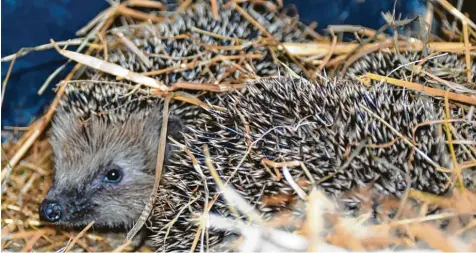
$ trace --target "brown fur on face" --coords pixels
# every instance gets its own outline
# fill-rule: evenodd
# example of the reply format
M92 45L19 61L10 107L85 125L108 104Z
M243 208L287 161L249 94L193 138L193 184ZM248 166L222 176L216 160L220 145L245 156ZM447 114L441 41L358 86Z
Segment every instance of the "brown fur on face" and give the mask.
M60 204L62 208L62 218L55 223L59 225L76 227L84 225L94 220L96 225L102 227L130 227L139 216L151 192L155 179L154 175L158 145L160 137L161 117L161 109L158 105L148 110L139 110L130 114L123 122L106 121L103 117L93 116L88 120L83 122L67 113L59 112L53 124L51 142L55 158L55 175L53 184L45 200L53 201ZM104 181L105 176L110 169L116 169L122 171L122 177L118 184ZM172 116L169 120L170 133L178 134L181 127L180 121Z

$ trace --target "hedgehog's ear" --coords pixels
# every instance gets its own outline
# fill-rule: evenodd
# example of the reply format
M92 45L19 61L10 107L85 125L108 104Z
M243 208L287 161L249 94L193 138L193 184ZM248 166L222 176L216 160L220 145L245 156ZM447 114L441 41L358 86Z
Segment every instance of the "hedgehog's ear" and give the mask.
M179 142L181 142L182 138L182 133L184 126L181 119L179 117L170 115L168 118L167 137L167 142L165 150L165 159L168 160L167 158L169 158L171 153L176 148L174 144L168 139L168 137L170 137Z
M183 134L181 134L184 129L184 126L182 121L179 117L171 115L170 114L168 118L167 135L174 139L178 141L181 139L182 135Z

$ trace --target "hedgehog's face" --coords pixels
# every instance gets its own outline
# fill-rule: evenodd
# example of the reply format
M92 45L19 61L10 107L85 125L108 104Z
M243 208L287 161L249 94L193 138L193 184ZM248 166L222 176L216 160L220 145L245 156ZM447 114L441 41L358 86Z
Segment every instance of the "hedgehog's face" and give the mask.
M124 123L117 124L105 123L99 120L90 120L83 126L64 116L59 115L55 121L52 131L52 144L55 157L55 176L52 186L40 208L40 217L44 220L60 225L71 227L83 226L94 220L97 227L129 227L136 221L148 200L155 180L155 165L160 133L160 117L153 117L149 115L139 115L133 116Z
M97 226L104 227L122 227L131 225L134 221L138 217L146 202L154 181L154 176L148 173L140 171L142 167L124 163L120 159L92 165L90 168L95 168L95 173L88 175L81 175L80 169L75 172L67 167L57 167L54 182L47 196L40 207L40 217L44 220L60 225L71 227L83 226L94 220ZM87 159L92 159L91 154L83 156ZM56 164L62 164L58 160Z

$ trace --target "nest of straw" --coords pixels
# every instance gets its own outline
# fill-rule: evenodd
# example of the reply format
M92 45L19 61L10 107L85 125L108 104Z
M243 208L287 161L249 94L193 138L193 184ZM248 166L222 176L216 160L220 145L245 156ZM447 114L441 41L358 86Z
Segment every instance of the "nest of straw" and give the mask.
M280 249L290 251L387 250L400 247L405 248L426 247L444 251L476 251L475 193L463 187L457 187L447 196L435 196L409 189L401 199L380 196L368 188L357 189L347 194L362 200L362 208L357 218L349 218L332 202L317 190L312 190L306 199L296 204L295 209L301 212L281 213L269 221L262 221L252 207L228 188L222 189L225 199L237 204L238 209L245 210L253 217L256 224L251 225L210 215L209 220L211 226L236 232L242 236L227 242L229 246L245 251L258 248L268 251ZM56 98L43 116L26 128L7 127L5 131L11 131L18 139L2 145L2 201L1 206L2 250L15 251L126 251L131 249L130 243L123 244L123 237L113 233L92 231L92 223L80 231L64 230L39 221L38 208L51 184L53 174L51 157L52 153L46 134L52 117L64 90L64 86L59 86ZM307 43L278 43L264 28L236 3L249 1L275 12L283 6L281 1L244 0L231 2L224 7L235 8L254 25L267 36L258 42L272 51L280 52L292 62L310 79L319 78L320 70L325 70L331 75L339 75L364 55L375 51L393 49L419 51L429 48L435 52L446 52L464 55L467 68L464 72L468 80L474 80L471 71L472 59L475 53L476 26L473 22L445 0L434 1L428 4L427 12L422 19L428 24L437 19L441 25L437 33L430 33L427 26L420 26L421 37L413 37L400 35L388 36L382 31L409 25L419 21L413 20L395 20L392 14L383 14L388 24L378 31L363 27L349 26L329 26L327 36L314 32L315 23L306 28L306 33L314 41ZM63 42L53 42L33 48L20 50L17 54L5 57L1 61L11 61L12 68L16 59L30 52L55 48L59 53L77 63L74 69L65 77L64 82L72 81L83 64L138 85L138 89L149 87L154 95L164 96L180 89L195 89L193 85L186 83L177 83L167 86L155 80L152 75L181 69L167 69L157 73L120 72L121 66L106 63L99 55L107 55L107 49L111 47L103 37L120 20L136 24L163 22L161 11L165 10L165 6L158 2L146 0L128 0L118 5L109 7L77 33L87 37ZM371 80L384 82L445 99L446 105L459 106L476 106L476 96L426 86L406 80L400 80L371 73L359 78L365 85L371 85ZM221 92L244 86L244 80L231 80L218 84L202 84L199 89L211 92ZM375 210L376 199L381 217L397 209L397 216L392 219L383 218L380 224L363 226ZM235 62L233 71L249 71L241 54L226 60ZM454 183L458 183L462 168L476 167L476 159L464 165L455 164ZM142 60L145 52L140 52L122 36L123 43ZM210 7L217 16L219 11L216 0L210 0ZM193 5L192 1L183 1L177 10L183 10ZM61 49L65 45L79 45L77 52ZM355 35L355 41L342 41L344 33ZM428 210L438 208L440 212L426 216ZM201 104L199 100L182 99L187 102ZM474 84L460 84L474 90ZM451 147L453 135L448 135L448 142ZM8 82L11 67L3 83ZM152 251L144 246L139 251ZM439 228L442 223L446 224L444 231ZM40 92L47 87L47 83L40 88ZM476 149L473 142L468 148ZM180 99L180 95L175 94L174 99ZM217 64L213 61L205 64Z

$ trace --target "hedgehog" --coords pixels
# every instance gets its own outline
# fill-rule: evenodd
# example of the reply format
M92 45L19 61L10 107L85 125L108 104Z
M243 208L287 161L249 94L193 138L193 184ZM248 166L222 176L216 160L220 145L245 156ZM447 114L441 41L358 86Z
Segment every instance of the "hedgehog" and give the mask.
M370 182L384 193L399 195L406 188L405 171L412 172L411 187L442 195L447 189L448 175L438 171L424 158L407 146L379 121L373 118L363 108L373 110L409 138L417 123L441 118L442 111L429 102L431 98L412 97L383 85L369 90L344 80L317 83L286 78L260 80L248 84L247 89L220 95L212 94L203 97L207 102L226 110L222 111L172 102L168 131L170 139L166 147L166 162L157 198L147 223L150 240L158 250L189 250L198 227L195 218L219 191L205 163L202 145L207 144L210 156L223 180L229 180L236 190L261 211L265 217L288 208L293 199L274 205L266 205L266 197L292 196L293 190L288 181L281 179L282 172L263 166L264 159L276 162L299 161L310 171L310 179L301 169L291 168L290 175L304 186L315 183L333 195ZM66 227L82 227L94 219L96 227L129 229L140 215L152 189L163 107L162 99L126 83L113 82L111 76L87 68L81 80L69 83L52 124L51 136L55 165L54 182L39 210L41 219ZM279 65L266 47L251 43L266 36L233 8L225 8L219 0L220 21L215 21L208 4L195 4L184 12L168 15L163 23L134 25L112 29L106 39L111 46L118 43L117 32L130 39L140 50L146 52L151 65L145 64L126 48L110 47L108 60L136 72L148 72L173 66L178 70L154 75L157 80L168 85L181 81L198 83L233 82L251 77L243 71L232 71L228 62L220 61L212 65L193 65L181 68L194 60L209 61L219 56L236 55L240 52L260 54L259 58L248 59L253 77L279 75ZM307 41L303 26L292 18L266 11L252 4L242 4L243 8L279 41ZM435 125L418 127L415 138L419 149L433 161L446 168L452 167L441 135ZM207 246L219 245L230 233L211 230L207 240ZM211 212L224 216L231 216L224 200L220 196L212 205ZM474 126L465 122L454 125L470 140L474 140ZM224 40L198 32L194 28L245 41L243 45L236 40ZM200 170L196 170L189 155L183 152L184 147L196 157ZM278 58L299 74L299 68L278 54ZM396 142L388 148L371 146L390 142ZM458 154L459 162L473 155ZM356 155L351 152L357 148L361 149ZM192 37L176 38L190 33ZM352 138L345 137L345 133L352 133Z
M442 119L443 109L435 106L431 98L403 92L397 88L383 84L368 89L343 79L320 83L282 77L284 78L265 78L248 83L245 89L214 95L215 107L210 108L172 103L168 130L169 140L166 150L166 162L157 198L147 223L151 242L159 251L190 250L197 230L196 213L202 213L206 203L213 203L209 212L225 217L232 215L223 198L213 199L219 192L206 161L204 145L208 147L209 157L222 180L227 182L266 218L277 212L288 210L293 198L294 190L286 173L305 190L314 183L335 197L357 186L371 184L383 194L399 196L409 186L429 193L444 194L448 189L449 174L437 169L434 164L451 170L452 164L440 126L427 125L416 128L419 123ZM41 218L65 226L82 226L94 220L97 226L116 227L130 227L139 216L146 202L154 181L154 172L161 122L163 100L144 93L131 94L133 86L81 81L67 85L65 96L52 127L52 144L55 156L55 180L40 209ZM211 247L231 236L229 232L216 231L210 228L206 244ZM470 141L476 140L475 128L469 121L454 125ZM284 162L298 162L305 166L274 170L264 165L263 161ZM280 203L268 204L266 199L287 195ZM409 146L401 138L412 140L419 152ZM389 123L403 138L383 123ZM465 160L458 156L458 162L462 164ZM195 159L199 166L193 165Z
M269 51L267 47L256 42L267 36L233 7L225 7L223 1L218 0L219 20L215 20L209 4L199 1L183 11L161 13L164 17L164 21L157 24L134 24L114 28L108 31L105 40L108 45L107 56L106 60L139 73L177 66L177 70L154 75L157 81L170 85L176 82L212 83L217 82L223 83L242 82L241 78L278 75L279 65L275 64L275 59L282 61L299 73L299 69L279 53ZM129 135L148 130L148 123L143 124L141 129L128 115L137 111L137 119L148 118L153 122L160 121L160 113L152 117L142 113L152 108L157 109L156 99L151 99L148 95L120 97L132 91L126 82L119 85L98 87L106 83L117 83L114 77L90 68L85 68L78 80L89 80L77 84L68 89L53 124L51 138L53 143L66 143L54 145L56 167L70 167L71 163L61 164L70 159L79 159L80 153L63 156L63 148L77 141L81 145L87 143L79 141L80 136L74 134L88 136L92 134L83 128L77 133L76 124L89 124L97 126L99 130L109 124L130 124ZM88 202L63 203L50 201L63 193L65 197L82 194L86 185L80 184L86 178L67 179L69 171L65 174L56 169L53 187L40 208L40 215L43 220L52 221L62 226L77 227L83 224L77 220L71 221L64 218L64 211L78 214L77 209L86 206L100 206L100 203ZM287 15L283 10L272 11L259 4L243 3L237 4L272 35L271 43L310 40L305 32L305 26L296 19ZM135 201L122 208L120 203L115 204L116 213L103 214L103 223L98 221L95 226L116 227L120 228L129 226L139 209L143 209L145 193L132 192L128 194L126 189L120 193ZM243 62L238 62L240 66L245 66L246 70L234 69L232 63L239 60L221 60L208 65L198 65L183 69L178 68L185 64L210 61L218 57L235 56L244 55ZM143 164L135 168L136 176L145 178L142 183L135 185L135 189L144 188L150 183L148 174L152 160L142 160ZM131 41L139 51L144 52L151 65L146 64L128 47L122 46L121 35ZM137 150L143 150L145 143L154 144L156 139L145 140L145 137L137 141ZM76 186L67 193L54 189L67 187L68 184ZM152 154L137 154L136 159L144 158ZM97 214L91 212L90 216L99 221ZM98 52L93 55L99 58L106 57ZM66 115L78 120L67 120ZM111 176L118 176L113 169ZM120 128L115 128L116 133L120 132ZM116 220L106 218L116 216ZM144 174L138 173L145 168ZM255 56L247 57L248 53ZM181 121L176 121L178 127ZM97 182L97 187L103 186ZM130 159L135 155L129 154Z
M210 83L221 83L219 84L242 82L241 79L252 78L256 76L272 76L277 74L280 64L277 59L283 62L299 75L302 71L281 52L272 52L265 44L275 44L283 42L305 42L313 40L306 31L307 27L294 17L290 17L283 9L272 11L259 4L250 4L246 3L237 5L245 11L265 29L271 38L236 10L232 5L227 7L221 0L217 2L219 13L219 19L215 20L209 3L199 1L185 10L169 13L162 13L165 21L155 24L149 23L123 26L110 29L106 38L109 46L107 61L120 65L134 72L150 74L158 81L166 85L171 85L177 82ZM118 34L130 40L148 58L148 63L143 62L130 48L124 46ZM81 79L110 80L111 77L90 69ZM246 70L236 68L236 62L243 66ZM99 52L96 56L102 58Z
M472 80L467 80L466 69L466 63L463 55L459 55L454 53L433 53L425 56L422 51L403 51L398 53L394 50L387 49L385 50L364 55L358 60L350 65L344 74L348 78L355 80L360 76L366 73L374 73L379 75L392 77L397 79L411 81L429 86L436 85L440 88L448 88L438 80L428 81L432 79L421 74L417 70L412 67L416 66L423 62L421 68L435 76L450 82L459 84L476 83L476 65L472 64L470 70L472 74Z

